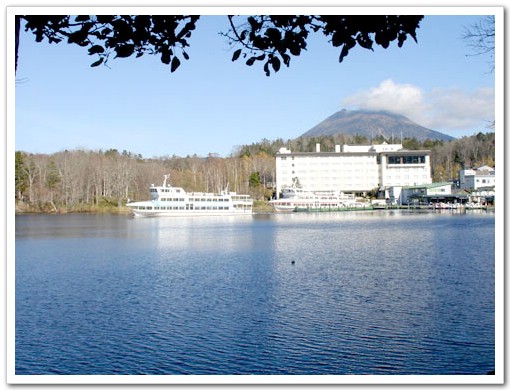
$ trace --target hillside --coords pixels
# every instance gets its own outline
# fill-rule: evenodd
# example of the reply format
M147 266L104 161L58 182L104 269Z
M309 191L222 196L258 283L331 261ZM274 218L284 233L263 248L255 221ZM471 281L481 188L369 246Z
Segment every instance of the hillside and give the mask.
M361 135L371 139L378 136L382 136L386 139L395 138L414 138L419 141L423 141L427 139L434 140L450 141L454 139L453 137L417 124L406 117L405 116L384 111L368 111L364 110L354 111L343 109L327 118L302 135L302 137L333 136L331 135L343 134L352 136L357 135Z

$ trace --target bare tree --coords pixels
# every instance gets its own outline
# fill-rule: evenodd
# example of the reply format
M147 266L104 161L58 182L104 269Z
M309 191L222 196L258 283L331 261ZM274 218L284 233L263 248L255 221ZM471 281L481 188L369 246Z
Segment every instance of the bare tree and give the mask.
M489 56L489 64L491 72L493 72L495 68L495 19L493 15L483 16L477 23L465 28L461 38L466 41L471 51L473 56L484 55Z

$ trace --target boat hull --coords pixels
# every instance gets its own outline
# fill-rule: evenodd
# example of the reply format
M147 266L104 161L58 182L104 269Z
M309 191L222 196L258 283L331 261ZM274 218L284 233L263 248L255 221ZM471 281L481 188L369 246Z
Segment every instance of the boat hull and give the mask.
M232 211L234 212L226 211L177 211L179 210L173 211L162 211L132 210L134 216L137 217L192 217L215 216L240 216L242 215L247 216L254 214L250 211Z
M296 210L296 206L294 205L281 205L273 204L273 207L276 212L292 212Z
M327 210L342 209L356 206L354 195L336 191L309 191L294 187L282 189L281 198L274 199L269 202L273 207L276 212L288 212L310 210Z
M162 186L150 185L150 201L127 202L126 206L131 209L132 213L138 217L157 217L161 216L178 217L201 216L222 216L253 215L253 201L249 195L239 194L225 190L218 193L214 193L194 192L188 193L182 188L178 187L174 187L167 183L168 175L166 175Z

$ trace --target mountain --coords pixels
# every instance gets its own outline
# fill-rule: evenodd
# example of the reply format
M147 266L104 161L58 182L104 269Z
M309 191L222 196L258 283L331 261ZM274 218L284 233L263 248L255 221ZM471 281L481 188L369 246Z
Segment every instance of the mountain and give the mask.
M361 135L371 139L381 134L386 139L393 137L398 139L402 136L404 138L415 138L419 141L423 141L427 139L449 141L455 138L417 124L406 117L402 115L392 113L385 111L372 111L364 110L352 111L344 109L327 118L312 128L302 135L304 137L323 136L327 136L339 134L344 134L352 136L357 135Z

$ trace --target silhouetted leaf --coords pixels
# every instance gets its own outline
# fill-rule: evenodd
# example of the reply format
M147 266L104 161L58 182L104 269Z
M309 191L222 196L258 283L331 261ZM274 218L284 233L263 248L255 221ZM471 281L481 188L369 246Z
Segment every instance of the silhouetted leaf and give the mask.
M407 38L407 36L405 34L401 33L399 33L398 38L398 47L402 47L402 46L404 42Z
M266 74L280 71L282 63L289 67L291 56L298 56L307 48L307 40L311 32L322 33L333 46L341 48L339 59L340 63L355 45L371 50L374 44L387 48L395 39L400 48L409 34L417 42L416 31L423 16L415 15L245 15L238 28L234 27L232 20L233 16L229 16L232 25L231 34L222 34L230 39L231 43L240 43L243 48L233 51L232 61L243 58L248 66L252 66L256 61L261 61ZM179 50L186 61L190 57L184 50L200 16L196 15L80 15L76 16L64 15L20 15L25 22L25 30L33 33L38 43L46 39L51 43L56 43L63 39L80 46L88 48L89 54L102 56L106 62L105 52L115 51L117 57L128 57L135 53L137 57L147 53L161 55L161 62L170 65L173 73L180 65L180 60L174 57L174 51ZM92 66L96 66L104 61L98 60Z
M342 49L341 53L339 57L339 61L340 63L342 62L344 57L348 55L349 50L346 44L345 43Z
M89 55L97 54L102 53L105 51L103 47L99 45L94 45L88 49Z
M291 60L290 55L282 53L284 54L281 54L282 59L283 59L285 65L288 67L290 63L290 58Z
M88 35L88 31L85 29L82 29L78 30L73 33L69 34L68 39L68 43L75 43L81 46L82 46ZM88 42L85 43L88 44Z
M179 67L181 63L178 57L174 56L171 63L171 72L173 72Z
M368 34L361 34L361 33L357 35L356 40L358 44L362 47L366 49L373 50L372 47L372 45L373 41L369 38Z
M126 45L121 45L114 48L117 57L119 57L123 58L128 57L132 55L134 51L134 45L132 44L124 44Z
M267 62L265 63L263 68L266 75L267 76L269 77L270 75L269 66L269 62Z
M104 59L102 56L98 61L95 62L90 65L91 67L95 67L98 66L103 63Z
M97 21L100 23L106 24L107 23L111 23L111 22L114 18L114 16L110 15L97 15Z
M280 68L281 64L281 63L278 57L273 57L271 63L273 68L275 72L278 72Z
M169 51L168 50L164 50L161 55L161 59L162 63L169 65L171 59L171 55Z
M259 24L254 17L250 16L249 18L248 16L248 21L252 29L253 30L257 30L259 25Z
M236 61L239 57L242 51L242 49L239 49L235 51L232 57L232 61Z
M299 56L301 50L297 43L293 41L291 45L289 45L289 49L292 55L293 54L295 56Z
M278 42L281 40L281 34L279 30L275 28L269 28L266 30L266 34L268 37L273 43Z
M105 27L105 28L99 31L98 35L97 35L99 39L106 39L107 36L112 33L112 31L109 27Z

